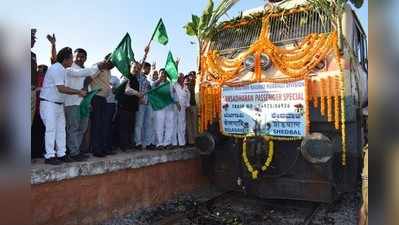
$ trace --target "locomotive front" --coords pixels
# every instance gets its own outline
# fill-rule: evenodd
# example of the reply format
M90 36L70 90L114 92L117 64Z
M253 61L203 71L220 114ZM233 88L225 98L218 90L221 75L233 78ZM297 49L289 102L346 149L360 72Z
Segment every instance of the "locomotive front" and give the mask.
M343 20L344 27L342 36L329 19L305 5L281 10L266 9L223 23L200 57L200 75L198 84L200 108L199 130L201 134L197 139L197 145L202 154L204 170L214 184L225 190L241 190L251 195L264 198L278 198L330 202L340 193L354 190L358 184L361 165L361 149L363 144L362 123L362 106L367 96L367 68L365 56L365 35L353 11L348 4ZM354 49L359 60L354 60L350 53Z

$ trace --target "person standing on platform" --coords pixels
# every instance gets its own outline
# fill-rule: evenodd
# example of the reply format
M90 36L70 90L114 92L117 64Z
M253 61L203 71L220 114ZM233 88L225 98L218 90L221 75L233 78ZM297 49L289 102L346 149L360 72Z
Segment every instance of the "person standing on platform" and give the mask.
M80 104L84 98L74 95L70 95L65 97L65 107L66 129L66 141L69 152L65 159L70 162L81 161L85 161L90 157L80 152L80 148L85 133L88 127L88 118L82 118L80 115ZM84 87L84 82L87 77L94 76L99 70L97 64L90 68L85 68L84 64L87 58L87 53L83 48L79 48L74 51L74 62L71 67L67 69L67 75L65 80L66 86L76 89L81 89L87 91L87 87Z
M112 89L112 90L106 99L107 103L106 105L105 116L105 126L104 128L106 133L105 146L106 152L111 152L113 148L115 140L114 139L114 119L116 114L117 108L117 101L116 101L114 92L120 84L120 79L116 76L111 75L110 83L109 83Z
M186 120L187 126L187 139L189 146L193 146L195 144L195 140L198 135L197 128L198 130L198 114L195 96L196 75L196 71L192 71L188 74L187 79L187 86L190 93L190 105L186 110L186 114L187 122Z
M139 84L138 79L141 69L141 65L137 62L133 62L131 69L131 78L127 81L123 93L119 96L118 94L118 105L117 122L119 141L119 146L122 151L126 151L134 146L132 144L132 139L135 120L136 113L139 107L139 101L143 96L139 91Z
M100 90L93 98L91 104L92 104L91 125L91 148L94 156L102 158L107 156L115 154L111 149L107 149L105 144L107 137L107 133L105 129L106 125L106 112L107 102L106 98L110 95L112 91L112 87L110 85L111 75L110 71L114 66L108 59L110 55L106 55L108 56L104 59L105 68L95 75L92 80L90 84L91 90Z
M50 67L46 73L40 95L40 114L45 126L45 147L46 151L45 158L45 163L53 165L59 165L65 157L66 149L65 115L64 108L64 95L77 95L82 97L86 95L87 91L70 88L66 86L65 81L67 72L66 68L70 67L73 62L73 56L72 49L68 47L62 49L58 52L56 60L57 62Z
M33 122L31 129L31 158L39 158L43 156L44 148L44 138L45 128L42 120L40 116L40 99L39 101L40 91L43 84L44 78L44 77L48 69L48 66L44 65L40 65L38 66L37 67L37 73L35 85L35 89L36 93L35 94L36 99L35 108L35 112Z
M146 149L151 143L149 133L145 131L151 126L150 115L150 107L148 104L148 97L144 94L151 89L151 85L147 77L151 70L151 64L144 62L143 67L143 73L140 73L138 77L139 87L139 91L143 96L139 101L139 108L136 114L136 119L134 132L134 136L135 148L139 150Z
M166 115L168 106L164 108L159 110L154 111L154 115L155 121L154 119L155 135L156 149L159 150L163 150L170 143L165 143L166 125L166 124L170 124L171 122L166 120ZM165 83L166 81L166 73L164 69L160 69L159 72L160 78L154 83L153 87L155 88Z
M177 123L176 118L177 110L180 109L180 105L176 100L175 95L173 92L173 87L171 84L170 88L170 92L175 103L171 104L160 110L155 111L156 120L156 124L155 129L157 140L157 149L167 149L167 150L175 148L177 144ZM167 73L164 69L160 70L161 74L161 78L157 81L155 86L159 86L166 82Z
M185 83L185 78L184 74L181 73L178 78L177 82L174 86L175 99L180 107L177 108L176 118L177 122L177 136L179 147L185 147L186 143L186 110L190 105L190 93Z

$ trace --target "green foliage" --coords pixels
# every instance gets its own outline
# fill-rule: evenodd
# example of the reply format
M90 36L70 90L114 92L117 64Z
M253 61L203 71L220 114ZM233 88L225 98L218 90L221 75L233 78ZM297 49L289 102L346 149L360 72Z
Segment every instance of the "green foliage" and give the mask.
M212 0L208 0L208 4L204 11L203 10L203 15L201 17L200 22L198 26L199 26L199 30L203 30L206 29L209 24L211 18L213 14L214 4Z
M351 0L351 3L357 8L361 8L364 2L364 0Z
M200 41L207 40L211 39L217 28L217 24L222 16L236 4L240 0L222 0L216 8L215 7L213 0L208 0L208 3L201 16L192 15L192 20L185 25L184 27L187 35L192 36L196 36Z
M194 15L192 15L192 21L190 22L186 25L184 27L186 31L186 34L190 36L198 36L198 32L199 20L200 20L198 16Z

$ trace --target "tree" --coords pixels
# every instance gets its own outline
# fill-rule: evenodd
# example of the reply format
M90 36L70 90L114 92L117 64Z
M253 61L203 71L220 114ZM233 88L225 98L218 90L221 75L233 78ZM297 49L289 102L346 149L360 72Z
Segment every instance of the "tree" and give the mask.
M233 7L239 0L222 0L217 7L214 7L214 3L213 0L208 0L208 3L201 16L201 17L196 15L192 15L191 21L187 23L184 27L187 35L196 37L198 42L198 50L199 54L198 63L198 72L201 64L200 60L200 56L205 52L207 46L206 43L211 40L212 37L216 31L217 24L222 16L227 13L227 11Z

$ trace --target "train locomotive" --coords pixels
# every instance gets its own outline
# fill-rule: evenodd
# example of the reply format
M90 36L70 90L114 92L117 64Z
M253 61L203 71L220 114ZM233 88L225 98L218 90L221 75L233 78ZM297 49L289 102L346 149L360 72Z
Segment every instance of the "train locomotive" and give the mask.
M304 200L318 202L331 202L342 193L352 191L359 187L362 164L362 148L364 144L364 128L362 111L367 101L367 37L351 5L347 4L342 19L336 23L302 1L292 1L275 7L275 3L270 3L263 7L245 12L239 17L221 24L211 41L207 42L205 49L200 56L200 72L197 78L197 91L199 102L199 126L200 134L196 141L196 146L200 149L204 172L215 185L223 190L238 190L259 198ZM343 28L339 30L335 24L340 24Z

